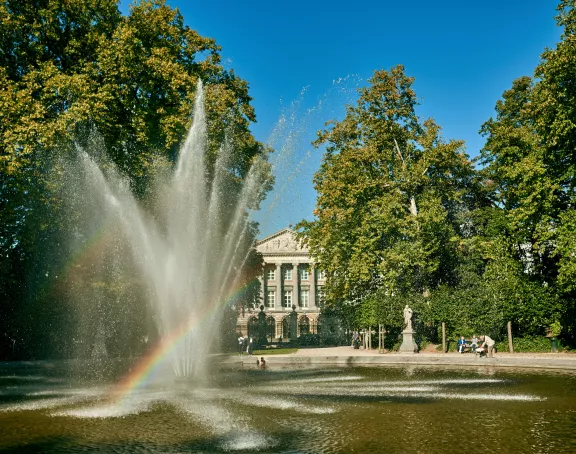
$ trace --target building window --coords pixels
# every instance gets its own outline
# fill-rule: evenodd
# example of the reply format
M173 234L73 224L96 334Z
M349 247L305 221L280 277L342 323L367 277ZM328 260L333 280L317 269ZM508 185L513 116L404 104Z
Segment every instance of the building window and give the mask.
M283 296L283 306L286 308L291 308L292 306L292 290L285 290Z
M271 342L276 336L276 322L274 318L275 317L269 316L266 318L266 333L267 339L268 337Z
M323 287L318 287L316 293L316 303L317 307L323 307L325 302L325 291Z
M283 279L286 280L292 280L292 269L287 267L286 266L283 270Z
M266 304L268 308L274 308L275 306L275 290L269 290L267 291L266 300Z
M320 280L325 280L325 271L320 269L318 269L317 272L317 279Z
M282 327L281 338L289 340L291 336L290 322L290 318L289 316L285 316L282 321Z
M266 280L269 281L274 281L275 279L275 270L273 269L268 269L266 272Z
M305 289L304 288L301 292L300 299L302 309L303 308L308 308L309 306L309 290Z
M258 334L259 323L258 322L258 318L253 316L249 318L247 325L248 335L248 337L252 337L256 338ZM247 347L244 348L247 348L249 346L247 344L243 344Z
M309 274L308 267L304 267L300 269L300 276L301 280L308 280L309 278Z

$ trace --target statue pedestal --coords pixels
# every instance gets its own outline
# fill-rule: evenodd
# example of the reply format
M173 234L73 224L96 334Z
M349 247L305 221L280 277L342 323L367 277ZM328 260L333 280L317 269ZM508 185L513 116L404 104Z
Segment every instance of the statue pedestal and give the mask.
M399 353L418 353L418 347L413 338L414 332L413 330L404 330L402 333L403 337L403 341L399 349Z
M297 342L298 340L297 330L298 326L298 315L296 311L295 312L295 307L293 304L292 309L293 309L289 316L290 317L289 322L290 326L289 331L289 338L290 342Z

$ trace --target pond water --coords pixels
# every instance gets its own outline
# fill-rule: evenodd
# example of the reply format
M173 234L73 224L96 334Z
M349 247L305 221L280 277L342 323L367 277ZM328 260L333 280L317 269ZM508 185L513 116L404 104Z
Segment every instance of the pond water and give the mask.
M563 372L532 372L504 369L443 369L426 367L282 368L273 365L267 369L221 371L213 373L207 384L180 382L138 390L122 396L110 397L109 386L103 383L84 385L68 378L57 363L5 363L0 366L0 452L270 452L279 453L420 452L433 453L456 452L524 452L551 453L576 452L576 374Z

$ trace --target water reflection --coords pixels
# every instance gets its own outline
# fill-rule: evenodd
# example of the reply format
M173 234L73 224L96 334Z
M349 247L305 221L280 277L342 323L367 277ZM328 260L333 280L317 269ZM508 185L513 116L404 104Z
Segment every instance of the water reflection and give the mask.
M119 399L110 397L108 386L79 386L52 372L41 375L26 367L11 376L0 371L0 402L0 449L14 449L75 451L92 450L126 452L155 451L172 452L312 452L317 453L356 452L443 452L461 450L528 452L569 452L576 451L576 379L575 375L516 372L496 369L486 377L473 370L414 368L409 372L400 368L372 368L362 367L325 370L312 368L229 371L214 374L207 386L182 382L136 391Z

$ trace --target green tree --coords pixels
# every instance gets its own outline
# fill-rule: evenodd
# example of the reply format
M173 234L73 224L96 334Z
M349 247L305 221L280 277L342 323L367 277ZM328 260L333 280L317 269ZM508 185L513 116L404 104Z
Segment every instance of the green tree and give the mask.
M153 179L171 167L191 121L191 112L198 79L204 82L209 131L207 158L211 178L220 148L226 138L234 154L227 162L228 185L241 187L254 157L266 155L271 151L253 138L248 126L256 120L246 82L220 64L220 48L213 39L203 37L185 25L181 14L161 0L143 0L132 5L127 16L120 15L117 0L3 0L0 4L0 267L4 272L0 281L0 295L5 306L0 309L7 320L21 319L25 298L39 299L34 289L43 288L47 268L66 261L65 248L57 247L61 202L58 198L61 181L67 176L57 163L62 153L71 153L71 141L85 142L91 140L93 129L101 136L108 156L127 178L136 194L145 201ZM226 203L235 205L232 196Z
M559 3L557 21L559 26L563 28L561 40L555 48L546 50L541 57L541 62L535 70L535 77L538 81L534 89L532 116L536 127L546 146L547 154L548 173L554 180L558 202L556 211L550 220L555 228L546 228L541 235L541 242L548 242L554 250L561 288L569 292L572 300L576 294L571 284L576 277L574 266L574 252L576 248L576 237L573 230L576 206L576 87L574 83L576 76L576 2L572 0L564 0Z
M563 303L563 311L551 310L559 316L563 313L568 323L561 323L574 333L574 289L571 283L576 276L573 257L576 246L574 233L576 173L576 89L574 82L576 75L576 48L574 39L576 34L576 1L564 0L558 6L557 22L563 29L561 40L555 48L545 50L534 73L534 79L523 77L514 81L511 89L506 91L496 106L496 117L488 120L480 129L487 139L482 154L485 178L494 184L495 204L504 211L509 223L517 256L526 275L530 278L532 294L556 292ZM523 307L529 312L540 305L534 300L535 307ZM553 299L543 298L557 308Z
M519 258L536 272L543 273L549 272L552 251L548 239L548 231L553 228L552 223L560 208L560 196L558 182L551 170L545 142L535 127L531 110L534 85L530 78L523 77L514 81L512 88L504 93L503 100L496 103L496 119L490 119L482 126L481 133L487 137L486 143L482 151L482 164L486 166L483 171L488 181L493 185L495 203L505 212L510 224L511 231L517 244Z
M343 300L358 302L377 289L384 288L390 293L425 293L442 282L451 281L460 227L456 220L468 202L466 188L473 184L473 168L465 153L462 141L444 141L440 128L432 119L421 121L416 114L417 97L412 88L413 78L406 76L401 65L386 71L375 71L369 86L360 90L357 105L347 107L345 119L332 123L330 128L320 132L315 146L326 145L326 150L321 167L314 179L318 195L314 221L300 223L300 232L308 243L312 254L330 276L327 295L328 302L336 303Z

